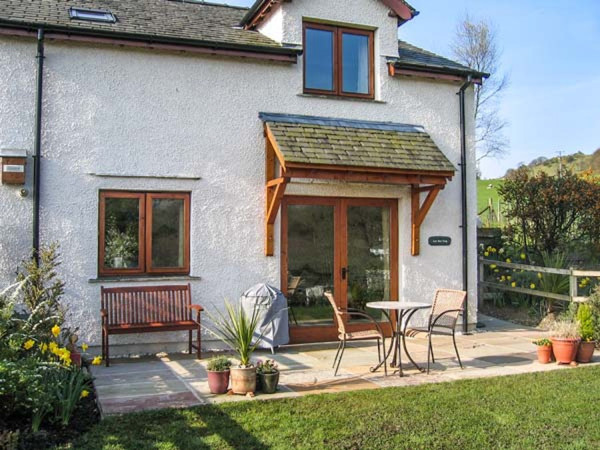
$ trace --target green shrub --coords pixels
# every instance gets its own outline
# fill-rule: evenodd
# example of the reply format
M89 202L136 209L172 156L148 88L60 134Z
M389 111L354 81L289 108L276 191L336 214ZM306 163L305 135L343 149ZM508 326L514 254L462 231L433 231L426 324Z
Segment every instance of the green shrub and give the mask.
M207 364L207 370L209 371L222 372L230 369L232 363L226 356L220 355L222 356L216 356L210 359Z
M67 426L84 390L91 389L89 376L71 363L71 352L67 346L75 340L72 331L63 326L65 311L61 304L61 298L64 291L64 283L58 278L56 270L60 263L56 244L39 251L39 265L33 260L23 262L23 269L18 271L17 283L0 292L0 428L25 430L29 425L34 432L39 430L43 423Z
M577 313L577 320L579 324L581 337L585 341L592 341L594 338L595 327L595 323L591 307L584 303L579 306Z
M58 364L43 362L33 357L18 359L14 361L0 361L0 419L4 420L21 421L26 423L30 420L33 431L37 431L46 415L53 410L55 405L52 397L50 380L54 378L54 374L62 369Z
M594 323L594 327L593 340L600 342L600 285L598 285L592 292L588 299L587 304L591 310Z

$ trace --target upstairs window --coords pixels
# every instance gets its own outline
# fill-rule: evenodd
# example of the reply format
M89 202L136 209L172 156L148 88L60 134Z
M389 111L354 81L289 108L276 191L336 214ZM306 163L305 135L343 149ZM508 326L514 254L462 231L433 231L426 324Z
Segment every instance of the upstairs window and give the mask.
M83 8L77 8L73 7L69 9L69 14L71 19L96 22L115 23L117 18L109 11L100 10Z
M188 274L190 254L189 246L190 234L190 194L177 192L163 193L152 192L102 191L100 195L99 227L99 275L172 274Z
M304 27L304 92L310 93L365 98L374 98L374 35L373 31L305 22Z

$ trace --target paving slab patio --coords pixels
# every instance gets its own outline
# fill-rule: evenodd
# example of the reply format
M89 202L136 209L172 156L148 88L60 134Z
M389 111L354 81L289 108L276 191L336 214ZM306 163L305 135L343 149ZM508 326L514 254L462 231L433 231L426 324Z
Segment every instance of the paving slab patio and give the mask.
M336 392L452 381L462 379L516 374L570 368L553 364L542 365L537 362L535 346L531 343L532 339L548 336L542 331L517 325L481 315L479 321L486 326L469 335L457 335L457 343L465 369L460 370L449 336L434 336L435 363L431 366L431 375L422 373L412 366L406 365L404 377L399 378L391 368L386 377L381 369L373 374L369 369L378 362L375 344L353 343L347 348L337 377L331 367L338 343L333 343L287 346L279 349L276 355L265 352L256 352L255 359L276 359L281 372L278 392L270 395L258 394L254 397L231 395L214 395L209 392L205 367L208 358L198 361L193 356L182 354L161 355L131 359L113 359L112 367L94 366L92 371L101 413L107 415L170 407L179 408L204 404L250 400L254 401L290 397L327 392ZM417 333L406 341L412 356L419 365L426 366L427 350L424 334ZM600 360L597 354L593 364L598 364Z

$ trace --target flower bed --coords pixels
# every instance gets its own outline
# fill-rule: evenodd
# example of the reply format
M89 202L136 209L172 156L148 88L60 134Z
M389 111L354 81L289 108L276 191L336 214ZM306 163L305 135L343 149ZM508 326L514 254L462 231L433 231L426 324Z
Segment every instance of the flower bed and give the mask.
M16 283L0 293L0 431L0 448L39 448L53 445L72 439L74 434L85 430L97 421L98 417L91 377L86 367L88 363L85 357L86 345L78 346L76 331L64 325L66 312L60 302L65 286L57 277L56 270L59 264L56 246L40 251L39 264L33 259L24 263L24 270L19 272ZM92 359L91 363L100 365L101 359L97 357ZM84 353L82 365L81 349Z

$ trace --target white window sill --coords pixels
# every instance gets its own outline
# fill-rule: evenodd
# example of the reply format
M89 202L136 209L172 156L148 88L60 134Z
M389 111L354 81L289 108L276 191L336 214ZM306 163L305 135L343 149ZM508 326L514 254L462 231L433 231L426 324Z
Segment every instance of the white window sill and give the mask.
M381 100L364 98L357 97L341 96L331 95L313 94L305 93L301 93L296 95L300 97L311 98L315 98L331 100L351 101L355 101L371 103L382 104L387 104L387 102Z

